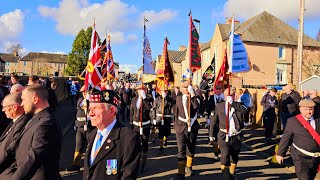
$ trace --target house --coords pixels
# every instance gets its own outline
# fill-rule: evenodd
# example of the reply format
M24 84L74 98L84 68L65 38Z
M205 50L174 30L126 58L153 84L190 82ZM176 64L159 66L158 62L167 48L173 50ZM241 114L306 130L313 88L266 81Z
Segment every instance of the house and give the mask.
M246 48L252 68L249 72L235 74L242 79L240 79L240 85L281 85L291 83L297 86L298 82L297 53L298 30L295 29L276 17L265 11L241 23L235 20L235 33L240 34ZM231 28L231 18L224 24L217 24L211 41L210 52L211 58L215 53L216 59L216 72L218 71L223 60L225 48L229 38L228 36ZM304 46L303 50L304 56L303 63L304 65L308 64L308 61L318 61L317 64L319 64L320 59L318 58L320 53L320 43L304 34L303 44ZM304 71L302 74L302 79L308 78L308 73Z
M66 68L67 64L68 56L64 54L43 53L31 52L30 52L20 60L18 64L17 69L25 74L30 75L53 76L63 76L64 72L65 67Z
M0 53L0 72L4 72L9 74L10 73L14 72L18 72L17 69L17 65L20 58L17 53L16 52L12 54Z
M314 75L306 79L300 83L301 87L301 90L317 90L319 93L320 89L320 77L316 75Z

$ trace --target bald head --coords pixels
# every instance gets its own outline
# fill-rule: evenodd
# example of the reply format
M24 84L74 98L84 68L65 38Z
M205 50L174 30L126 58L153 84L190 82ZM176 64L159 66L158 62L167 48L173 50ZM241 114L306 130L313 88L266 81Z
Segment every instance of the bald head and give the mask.
M309 92L311 100L312 99L314 98L317 97L317 91L315 90L310 90Z
M21 84L14 84L11 88L10 93L21 93L24 88Z

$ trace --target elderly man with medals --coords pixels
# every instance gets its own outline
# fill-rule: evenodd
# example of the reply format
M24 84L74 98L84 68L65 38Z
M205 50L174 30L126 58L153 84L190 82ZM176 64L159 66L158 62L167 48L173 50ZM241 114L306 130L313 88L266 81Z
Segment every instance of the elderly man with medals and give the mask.
M92 125L93 126L98 128L90 132L89 136L88 147L85 155L84 166L83 179L94 179L98 180L103 179L137 179L140 160L141 147L138 133L134 133L130 127L126 127L117 121L116 117L119 100L119 96L112 90L104 90L102 91L98 91L92 92L90 96L89 115Z

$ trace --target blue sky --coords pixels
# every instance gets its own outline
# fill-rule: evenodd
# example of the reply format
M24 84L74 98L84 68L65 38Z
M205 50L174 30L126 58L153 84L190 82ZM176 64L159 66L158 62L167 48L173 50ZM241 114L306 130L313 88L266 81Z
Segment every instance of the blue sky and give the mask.
M191 8L193 17L200 20L200 42L205 42L209 41L213 34L216 23L224 23L226 18L234 13L237 19L242 22L253 16L254 16L265 10L278 17L285 22L298 29L299 5L299 0L201 0L197 1L193 0L118 0L50 0L34 0L30 1L24 0L0 0L0 52L6 52L7 48L14 44L20 43L23 48L22 53L35 52L70 53L75 35L82 28L86 28L93 24L94 16L96 20L96 28L101 38L104 37L108 30L111 32L111 43L115 61L120 62L120 69L135 72L142 64L142 47L143 25L143 16L150 20L147 25L147 34L150 41L152 52L152 56L155 57L162 52L164 36L168 36L170 42L169 49L177 50L180 45L187 45L189 36L188 37L189 20L187 14ZM305 27L305 33L314 39L320 27L320 0L306 0Z

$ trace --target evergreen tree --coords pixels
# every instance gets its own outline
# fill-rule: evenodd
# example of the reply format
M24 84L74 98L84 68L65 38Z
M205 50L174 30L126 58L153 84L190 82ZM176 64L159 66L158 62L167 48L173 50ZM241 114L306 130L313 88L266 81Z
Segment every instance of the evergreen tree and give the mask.
M68 55L68 61L66 71L67 74L76 76L80 74L85 68L87 64L89 56L92 31L92 27L88 27L86 31L82 30L80 30L75 39L73 43L71 52Z

